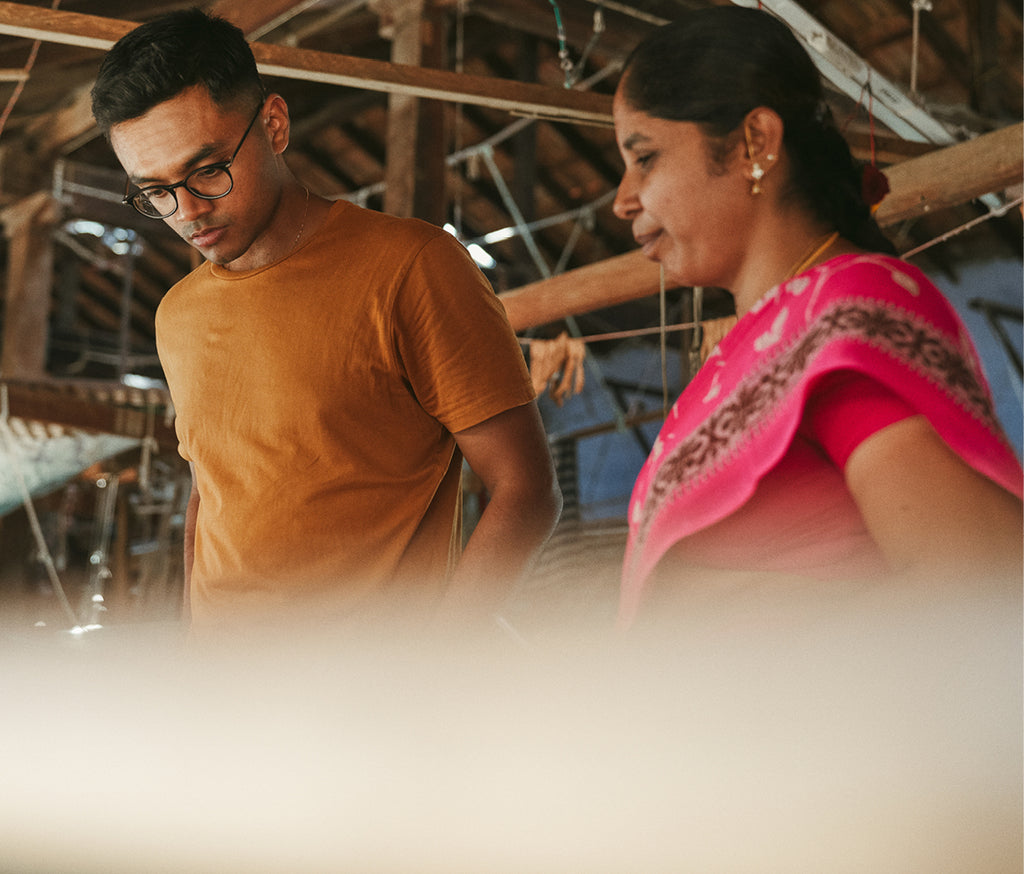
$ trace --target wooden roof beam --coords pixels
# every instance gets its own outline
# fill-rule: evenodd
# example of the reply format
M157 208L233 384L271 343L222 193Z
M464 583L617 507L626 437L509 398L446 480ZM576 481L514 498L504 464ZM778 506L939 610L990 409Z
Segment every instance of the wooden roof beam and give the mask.
M309 0L261 0L257 4L249 0L218 0L210 8L210 13L224 18L232 22L244 32L248 39L257 39L264 33L269 32L309 8L314 3Z
M266 75L484 106L525 115L535 115L555 121L602 124L611 124L611 97L591 92L556 88L530 83L522 83L284 46L255 42L252 48L261 72ZM138 24L133 22L0 1L0 33L48 42L106 50Z
M892 189L880 205L876 218L883 227L972 200L986 194L1003 190L1022 181L1022 154L1024 150L1024 122L885 168ZM499 294L514 330L519 331L574 315L608 307L656 294L660 284L660 269L638 250L629 252Z

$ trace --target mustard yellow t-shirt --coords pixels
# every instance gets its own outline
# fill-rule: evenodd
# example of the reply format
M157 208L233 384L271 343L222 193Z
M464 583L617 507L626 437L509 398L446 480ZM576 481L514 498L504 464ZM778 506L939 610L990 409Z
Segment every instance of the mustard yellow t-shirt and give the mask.
M350 613L392 588L429 600L437 597L458 550L461 458L451 435L534 398L523 356L492 288L458 241L439 228L416 220L400 219L338 201L317 233L284 259L254 272L234 273L207 262L168 291L155 317L158 350L174 403L181 456L193 463L200 497L190 595L193 625L243 618L247 612L291 608Z

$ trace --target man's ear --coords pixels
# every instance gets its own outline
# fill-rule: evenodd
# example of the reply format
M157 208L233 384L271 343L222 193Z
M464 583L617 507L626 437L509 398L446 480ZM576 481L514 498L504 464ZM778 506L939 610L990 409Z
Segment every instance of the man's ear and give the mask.
M267 98L266 106L263 113L261 123L265 126L268 137L275 154L282 154L288 146L290 137L290 119L287 104L281 96L275 93Z

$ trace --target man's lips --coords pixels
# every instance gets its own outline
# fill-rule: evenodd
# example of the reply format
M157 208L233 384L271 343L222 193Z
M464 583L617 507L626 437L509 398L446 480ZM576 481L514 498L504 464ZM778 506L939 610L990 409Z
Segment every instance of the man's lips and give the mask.
M203 228L190 235L188 239L191 244L198 248L208 248L216 244L222 237L227 229L223 227L213 227L211 228Z

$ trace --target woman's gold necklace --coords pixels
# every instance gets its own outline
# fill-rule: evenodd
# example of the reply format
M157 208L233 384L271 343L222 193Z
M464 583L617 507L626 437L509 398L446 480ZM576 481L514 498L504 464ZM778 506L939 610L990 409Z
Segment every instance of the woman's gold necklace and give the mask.
M840 235L837 230L823 238L816 240L809 249L793 267L787 274L783 281L788 280L801 273L815 263L817 259L827 251L836 241Z

